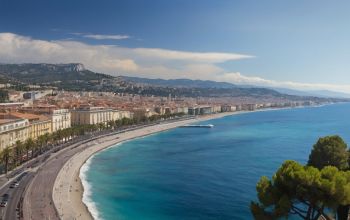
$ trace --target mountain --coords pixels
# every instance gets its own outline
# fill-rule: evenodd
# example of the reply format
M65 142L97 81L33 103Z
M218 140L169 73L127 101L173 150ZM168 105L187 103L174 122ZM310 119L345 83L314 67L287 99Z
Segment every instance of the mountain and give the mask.
M112 76L107 75L93 72L84 68L83 64L76 63L64 64L48 64L43 63L39 64L0 64L0 76L12 82L19 82L29 84L43 84L56 82L57 83L72 83L76 81L82 80L83 81L100 80L104 78L112 78Z
M267 101L284 100L302 100L325 101L316 97L289 95L284 93L270 88L262 88L251 86L240 86L230 83L205 80L175 79L166 80L162 79L151 79L135 77L121 76L115 77L110 75L94 72L87 69L81 64L77 63L61 64L45 64L47 63L31 64L27 64L0 64L0 83L8 83L12 84L14 89L20 89L18 90L29 89L27 85L34 84L44 87L56 88L61 90L80 91L106 91L110 92L162 96L167 96L170 94L177 97L208 97L235 98L238 100L263 100Z
M326 97L343 98L350 98L350 94L338 92L326 90L318 90L314 91L310 91L308 92L312 94L316 94L320 97Z
M144 84L156 86L170 87L187 88L227 88L237 88L237 86L233 84L225 82L219 82L207 80L201 80L179 79L171 79L167 80L163 79L154 79L135 77L122 76L122 78L126 81L133 82L139 84Z
M326 90L313 90L305 91L297 90L282 88L270 88L284 94L302 96L313 96L327 98L350 98L350 94L332 91Z

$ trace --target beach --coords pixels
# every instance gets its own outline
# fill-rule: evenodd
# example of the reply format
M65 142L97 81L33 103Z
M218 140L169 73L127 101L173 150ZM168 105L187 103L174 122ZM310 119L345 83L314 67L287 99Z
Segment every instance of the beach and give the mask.
M90 211L85 204L87 202L89 190L84 190L81 178L81 174L80 170L83 164L94 154L102 150L128 140L175 128L186 124L198 122L222 117L235 114L243 113L245 112L229 112L227 113L223 113L208 115L194 119L184 120L154 125L123 133L101 138L88 143L84 144L85 149L71 157L63 166L58 174L53 187L53 191L52 195L55 207L61 219L91 219L98 218L97 213L90 207ZM87 144L89 147L85 148Z

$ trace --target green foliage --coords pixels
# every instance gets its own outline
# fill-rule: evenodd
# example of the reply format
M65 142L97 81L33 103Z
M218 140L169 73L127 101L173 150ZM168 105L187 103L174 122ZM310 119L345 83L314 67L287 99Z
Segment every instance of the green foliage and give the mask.
M349 168L349 164L348 162L349 158L349 154L347 150L347 144L343 141L341 137L337 136L329 136L320 138L317 142L313 147L312 151L309 157L308 165L314 166L315 167L321 169L326 166L334 166L341 170L345 170Z
M9 165L9 162L13 155L12 156L12 151L10 147L6 147L6 148L2 150L0 154L0 158L3 163L5 169L5 173L7 173Z
M7 102L9 98L8 95L8 91L6 90L0 90L0 102Z
M350 204L350 171L340 171L335 167L329 166L325 167L321 170L310 166L304 166L294 161L285 161L270 181L266 176L261 178L257 185L257 190L259 203L251 202L251 211L256 219L275 219L283 217L287 217L291 214L295 214L305 219L317 219L321 215L328 217L340 205Z

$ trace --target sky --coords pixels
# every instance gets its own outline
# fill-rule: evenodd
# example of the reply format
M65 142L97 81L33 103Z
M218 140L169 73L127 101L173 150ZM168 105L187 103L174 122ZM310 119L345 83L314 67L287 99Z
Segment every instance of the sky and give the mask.
M240 84L289 88L303 90L330 90L350 93L350 27L350 2L343 0L336 1L322 0L263 0L147 0L0 0L0 63L69 63L76 62L83 63L88 69L113 75L123 75L167 79L184 78L222 81Z

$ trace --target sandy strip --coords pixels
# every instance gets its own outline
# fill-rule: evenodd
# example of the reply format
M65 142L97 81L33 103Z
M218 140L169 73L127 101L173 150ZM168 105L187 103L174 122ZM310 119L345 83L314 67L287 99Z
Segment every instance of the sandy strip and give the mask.
M245 112L231 112L229 113L221 113L210 115L204 117L182 121L173 122L166 124L156 125L140 129L98 139L91 142L87 143L90 147L76 154L71 158L64 165L56 178L53 190L53 195L52 195L55 206L59 212L59 216L64 220L79 219L83 220L94 219L82 200L84 191L81 181L79 177L81 167L91 156L97 152L114 145L120 142L139 137L174 128L191 123L223 117L229 115L243 113Z

